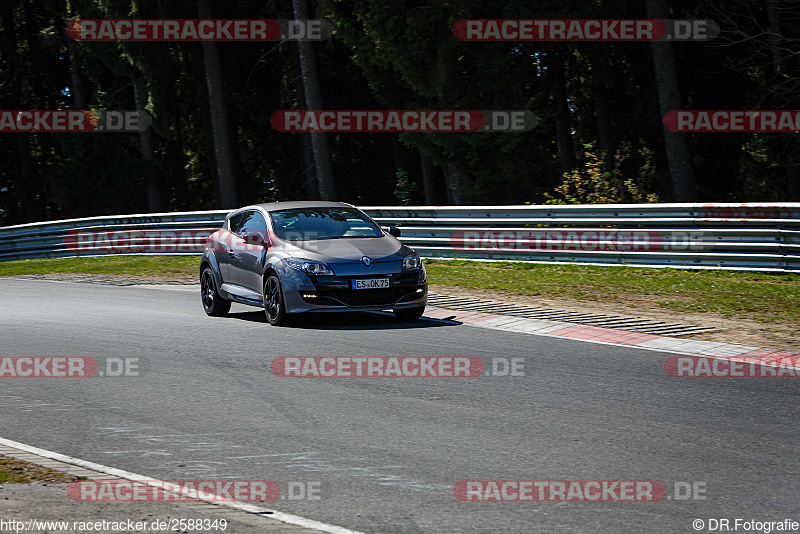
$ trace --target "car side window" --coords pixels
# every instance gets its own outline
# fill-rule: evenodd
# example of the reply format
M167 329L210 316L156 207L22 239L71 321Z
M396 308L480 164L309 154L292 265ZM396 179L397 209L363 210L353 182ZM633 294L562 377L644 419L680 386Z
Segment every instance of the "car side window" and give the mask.
M243 222L245 217L249 212L243 212L234 216L229 219L229 231L235 234L238 234Z
M246 232L249 234L257 233L265 237L267 233L267 225L265 220L259 211L249 211L245 217L245 218L238 233Z

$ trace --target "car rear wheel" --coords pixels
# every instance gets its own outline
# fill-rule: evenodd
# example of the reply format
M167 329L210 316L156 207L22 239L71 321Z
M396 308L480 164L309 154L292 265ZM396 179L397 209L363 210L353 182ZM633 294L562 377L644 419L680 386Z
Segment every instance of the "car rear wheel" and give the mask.
M424 313L425 307L421 306L422 307L408 308L398 309L394 309L393 312L398 319L403 320L413 320L418 318Z
M223 298L219 293L213 271L207 266L201 274L201 295L203 307L208 316L225 316L229 311L231 306L231 302Z
M266 317L269 323L274 326L285 326L289 324L289 315L286 311L285 306L284 297L280 281L277 275L273 274L268 277L265 283L263 297Z

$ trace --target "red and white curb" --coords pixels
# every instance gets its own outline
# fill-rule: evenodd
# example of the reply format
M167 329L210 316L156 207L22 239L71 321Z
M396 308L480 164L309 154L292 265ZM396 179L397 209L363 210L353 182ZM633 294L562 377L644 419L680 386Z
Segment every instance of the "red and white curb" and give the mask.
M0 454L46 467L75 476L85 477L90 480L104 480L123 479L148 485L160 485L161 482L153 478L84 460L0 437ZM197 498L196 502L235 509L239 511L257 515L268 521L273 520L272 525L286 524L310 529L306 531L297 530L298 534L302 532L321 532L331 534L364 534L360 532L290 514L280 512L243 502L223 502L217 497L211 500Z
M423 317L438 320L449 320L476 327L552 337L566 338L594 343L625 346L648 350L662 351L680 354L741 362L767 366L796 368L800 376L800 352L778 349L774 349L720 342L685 339L557 321L533 319L477 312L456 311L443 308L427 307Z

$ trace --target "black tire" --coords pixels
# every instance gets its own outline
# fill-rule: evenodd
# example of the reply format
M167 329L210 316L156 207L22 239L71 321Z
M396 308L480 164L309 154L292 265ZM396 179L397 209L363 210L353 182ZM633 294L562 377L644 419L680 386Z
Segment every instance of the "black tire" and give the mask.
M201 298L204 309L207 315L211 316L220 317L227 315L231 306L231 302L223 298L219 293L214 273L210 267L206 267L202 272L200 277L201 287Z
M274 326L286 326L291 323L289 315L286 311L284 297L281 284L277 275L271 274L267 279L264 285L263 300L266 318L269 323Z
M419 307L412 308L394 309L393 312L397 319L404 320L414 320L418 318L423 314L425 310L425 306L421 306Z

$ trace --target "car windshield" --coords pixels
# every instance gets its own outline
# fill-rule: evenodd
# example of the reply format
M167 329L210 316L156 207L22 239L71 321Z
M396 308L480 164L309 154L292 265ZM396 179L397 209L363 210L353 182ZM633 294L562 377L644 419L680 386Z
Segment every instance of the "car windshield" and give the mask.
M355 209L334 207L312 207L281 210L270 212L275 233L279 239L291 241L299 241L319 239L357 238L379 237L383 235L381 229L372 221Z

